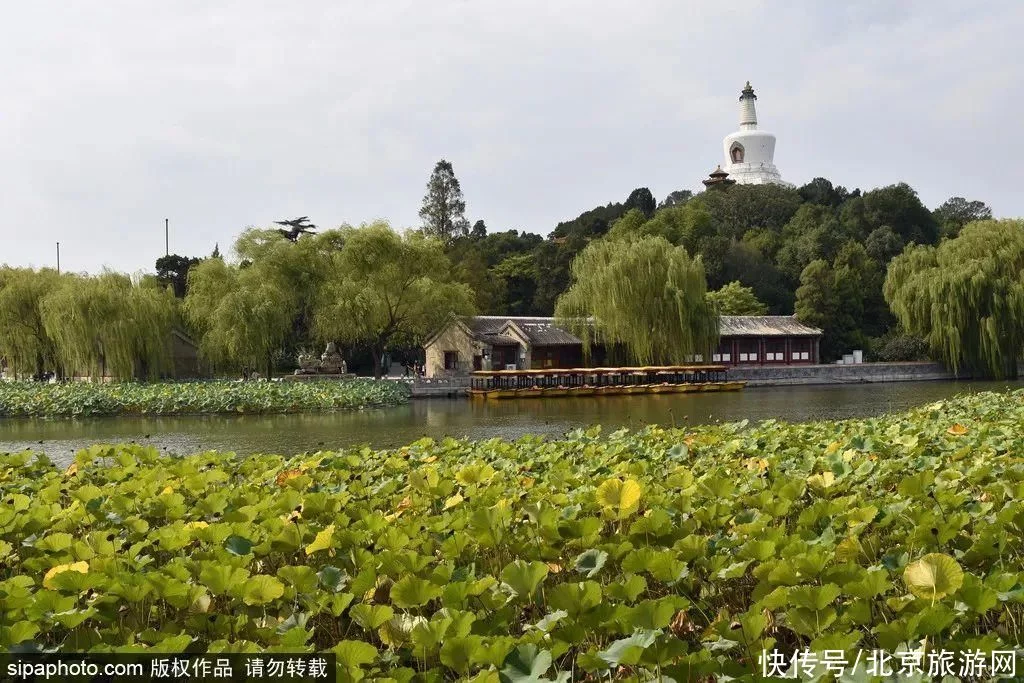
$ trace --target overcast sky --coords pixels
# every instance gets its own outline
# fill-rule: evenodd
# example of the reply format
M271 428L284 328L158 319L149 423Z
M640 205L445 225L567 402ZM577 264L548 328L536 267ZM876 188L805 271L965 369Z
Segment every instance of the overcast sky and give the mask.
M932 209L953 194L986 201L998 216L1024 216L1024 143L1021 135L1024 2L905 1L759 2L550 0L401 2L218 0L36 0L6 4L0 29L0 264L52 265L57 240L64 270L149 270L164 250L164 218L170 218L171 253L206 256L218 241L223 251L245 227L306 214L321 228L385 218L397 227L414 226L429 172L440 157L452 161L467 200L467 219L484 219L491 231L515 228L546 234L559 222L647 185L659 200L677 188L701 189L700 181L722 160L722 138L738 126L738 94L747 79L755 86L760 127L778 135L775 162L784 178L799 185L817 176L864 190L905 180Z

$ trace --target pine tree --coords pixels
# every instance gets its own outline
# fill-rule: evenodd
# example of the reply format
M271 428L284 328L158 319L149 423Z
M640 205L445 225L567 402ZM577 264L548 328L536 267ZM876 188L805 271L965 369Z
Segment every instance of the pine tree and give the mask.
M457 237L468 235L469 225L464 215L466 205L459 182L454 173L452 164L443 158L436 164L427 184L427 190L419 215L423 221L422 229L424 234L439 239L447 245Z

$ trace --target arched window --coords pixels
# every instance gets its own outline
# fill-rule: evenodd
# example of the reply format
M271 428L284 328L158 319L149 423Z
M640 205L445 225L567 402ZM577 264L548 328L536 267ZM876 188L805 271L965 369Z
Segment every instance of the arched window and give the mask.
M731 148L730 152L732 163L743 163L744 157L744 148L738 143L734 143Z

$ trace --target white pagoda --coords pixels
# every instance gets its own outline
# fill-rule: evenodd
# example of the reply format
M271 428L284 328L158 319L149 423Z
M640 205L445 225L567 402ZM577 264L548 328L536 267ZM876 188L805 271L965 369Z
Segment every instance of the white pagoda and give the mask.
M793 185L782 180L781 176L773 161L776 138L772 133L757 129L757 120L755 108L756 95L748 80L739 98L740 108L740 129L724 138L723 144L725 163L722 168L728 175L728 179L740 184L763 184L772 183L792 187Z

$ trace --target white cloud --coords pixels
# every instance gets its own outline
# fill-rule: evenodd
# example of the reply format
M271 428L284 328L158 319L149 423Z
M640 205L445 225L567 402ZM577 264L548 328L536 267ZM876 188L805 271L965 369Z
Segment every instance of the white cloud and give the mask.
M869 187L905 179L933 206L955 193L988 201L999 215L1024 215L1014 163L1022 156L1020 137L993 140L993 132L1014 130L1024 99L1017 88L1024 6L1011 0L988 4L983 12L958 2L761 3L645 2L492 2L282 3L229 1L65 3L43 0L8 8L0 34L0 63L5 64L5 102L0 111L0 181L5 220L0 230L0 263L52 263L53 242L61 240L64 267L95 270L105 263L128 271L150 266L163 249L163 218L172 219L172 251L207 254L216 241L225 247L244 226L307 213L321 226L387 217L396 225L414 224L428 174L439 157L451 159L466 191L470 219L484 218L492 229L518 228L547 233L557 222L646 185L660 198L678 187L696 188L721 158L721 138L735 127L737 93L748 78L758 90L761 125L779 135L776 160L785 177L799 183L821 174L847 186Z

